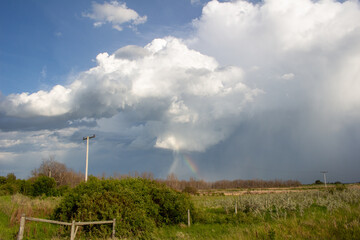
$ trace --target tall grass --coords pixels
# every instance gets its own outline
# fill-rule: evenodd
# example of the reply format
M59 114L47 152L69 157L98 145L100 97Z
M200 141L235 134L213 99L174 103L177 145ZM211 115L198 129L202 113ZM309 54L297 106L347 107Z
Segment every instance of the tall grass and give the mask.
M360 188L350 188L336 187L325 190L310 190L301 192L258 194L247 194L239 196L191 196L196 209L192 213L192 227L187 227L185 222L177 225L160 227L150 236L154 239L255 239L360 239ZM59 202L61 198L37 198L33 199L19 195L0 197L0 239L14 239L19 227L18 222L22 212L29 216L47 218ZM60 234L59 227L50 224L34 223L26 222L25 239L69 239L69 234ZM237 207L237 214L235 214L235 203ZM117 224L121 224L120 220Z
M30 198L26 196L20 194L16 194L11 196L0 196L0 239L15 239L19 228L19 222L22 214L31 217L48 218L58 204L60 200L60 198L51 197L47 198ZM30 222L26 222L25 237L28 239L46 239L46 237L53 235L57 228L48 224Z
M196 196L193 197L198 209L205 209L212 210L216 209L219 211L223 210L226 213L235 212L235 206L237 206L237 212L249 213L264 220L267 215L274 219L285 218L290 213L303 214L305 210L314 205L326 208L326 210L331 211L341 208L345 208L358 203L360 198L360 190L355 188L350 189L335 189L315 191L294 192L284 193L255 194L251 195L231 196L208 196L204 197Z
M308 191L293 193L285 193L253 194L237 196L194 196L193 200L198 211L196 214L195 224L189 228L170 227L164 228L159 230L159 239L360 239L360 189L356 188L346 189L340 187L328 190L314 191ZM237 207L237 214L235 214L235 202Z

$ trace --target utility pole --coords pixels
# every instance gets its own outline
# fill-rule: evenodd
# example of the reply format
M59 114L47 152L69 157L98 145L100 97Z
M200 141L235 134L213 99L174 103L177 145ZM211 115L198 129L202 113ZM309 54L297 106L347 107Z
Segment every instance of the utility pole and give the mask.
M324 180L325 188L327 188L326 177L326 173L328 173L328 171L321 171L322 174L323 172Z
M87 144L86 157L86 163L85 178L85 182L87 182L88 170L88 161L89 145L89 139L94 138L95 138L95 134L92 136L83 137L83 140L87 140Z

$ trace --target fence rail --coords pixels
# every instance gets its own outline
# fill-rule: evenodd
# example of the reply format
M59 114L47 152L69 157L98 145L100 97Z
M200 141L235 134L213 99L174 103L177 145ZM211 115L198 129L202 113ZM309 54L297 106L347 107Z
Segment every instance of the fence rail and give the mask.
M31 221L42 222L55 224L62 225L66 225L70 226L73 224L71 223L63 222L52 220L44 219L29 217L25 217L25 220Z
M85 222L75 222L75 225L78 226L87 225L102 224L106 224L113 223L113 220L109 220L107 221L101 221Z
M58 221L45 219L36 218L30 217L26 217L23 213L20 222L20 226L18 235L17 240L22 240L23 238L26 220L28 221L32 221L49 223L54 224L71 226L71 230L70 237L71 240L74 240L79 226L89 225L104 224L112 224L112 239L115 239L115 233L116 219L104 221L100 221L82 222L75 222L75 220L71 223Z

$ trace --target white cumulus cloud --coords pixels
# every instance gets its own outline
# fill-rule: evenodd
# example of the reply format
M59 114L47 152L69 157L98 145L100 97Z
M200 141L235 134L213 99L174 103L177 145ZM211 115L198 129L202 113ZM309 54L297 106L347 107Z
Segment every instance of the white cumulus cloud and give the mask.
M226 138L241 119L241 114L244 109L261 91L255 88L250 88L243 82L244 76L242 69L237 67L221 67L215 59L188 48L181 40L171 37L162 39L156 39L144 47L132 46L127 46L118 50L114 54L102 53L97 56L97 66L82 73L68 86L56 86L48 92L42 91L30 94L29 93L13 94L6 97L0 103L0 111L8 117L23 118L47 117L67 119L69 123L86 118L92 118L99 119L114 116L122 111L131 111L135 117L131 121L144 122L148 132L156 139L155 147L177 150L184 150L203 151L208 147Z
M40 91L32 94L26 93L16 94L12 94L8 96L2 101L0 103L0 109L6 111L7 116L14 116L23 118L37 116L54 116L61 115L66 113L70 110L69 99L71 95L71 89L64 87L60 85L57 85L48 92L44 91Z
M87 17L94 20L94 26L99 27L106 23L111 23L113 28L119 31L123 30L122 24L127 23L134 25L142 24L147 21L147 16L141 16L134 10L127 7L125 3L120 3L116 1L109 2L105 2L101 4L94 2L92 5L92 13L84 13L83 16Z
M188 41L191 47L203 53L214 57L223 65L235 65L243 68L248 80L266 92L266 100L260 104L267 105L274 104L271 108L284 108L284 102L297 104L309 101L317 102L325 108L331 108L327 105L336 106L339 110L353 106L359 106L360 98L358 93L359 89L359 81L360 19L360 1L350 1L340 2L333 0L314 1L308 0L298 0L294 1L282 0L266 0L255 4L247 1L241 1L221 2L214 0L204 6L201 17L193 21L196 32L193 38ZM280 97L285 89L293 99L284 101ZM293 81L273 81L280 78ZM256 71L252 70L256 65Z

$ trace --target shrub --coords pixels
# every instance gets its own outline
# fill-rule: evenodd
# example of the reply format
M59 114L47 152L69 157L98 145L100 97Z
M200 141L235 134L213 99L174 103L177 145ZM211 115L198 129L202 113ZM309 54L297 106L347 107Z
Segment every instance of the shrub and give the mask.
M14 183L7 183L0 186L0 195L12 195L18 192L18 186Z
M19 186L20 188L19 193L26 195L32 195L33 191L33 182L30 180L19 180Z
M46 195L47 196L52 196L57 195L56 192L56 183L54 179L46 176L39 176L39 177L35 179L34 183L32 185L32 190L31 195L35 197L36 196Z
M335 189L338 191L343 191L347 189L348 188L344 185L346 184L336 184Z
M87 183L83 183L71 190L64 198L57 209L54 210L53 218L59 220L69 222L73 220L80 221L91 221L110 220L116 218L117 222L116 227L116 235L123 237L150 238L152 233L156 227L164 224L174 224L187 221L187 209L193 209L193 206L189 198L186 194L180 193L154 181L137 178L130 178L119 180L99 180L91 177ZM96 225L93 227L84 227L85 234L89 236L105 237L110 235L111 230L110 226L102 225Z
M183 192L188 193L194 195L198 195L198 190L194 187L190 186L186 186L183 191Z
M10 194L11 195L17 193L19 190L19 181L21 180L16 180L16 176L12 173L8 173L6 178L2 176L0 179L0 195L6 195Z
M7 181L6 179L7 183L14 183L16 181L16 177L14 173L11 173L7 174Z
M7 178L3 176L0 176L0 185L6 184Z
M325 184L319 180L317 180L316 179L315 184Z

